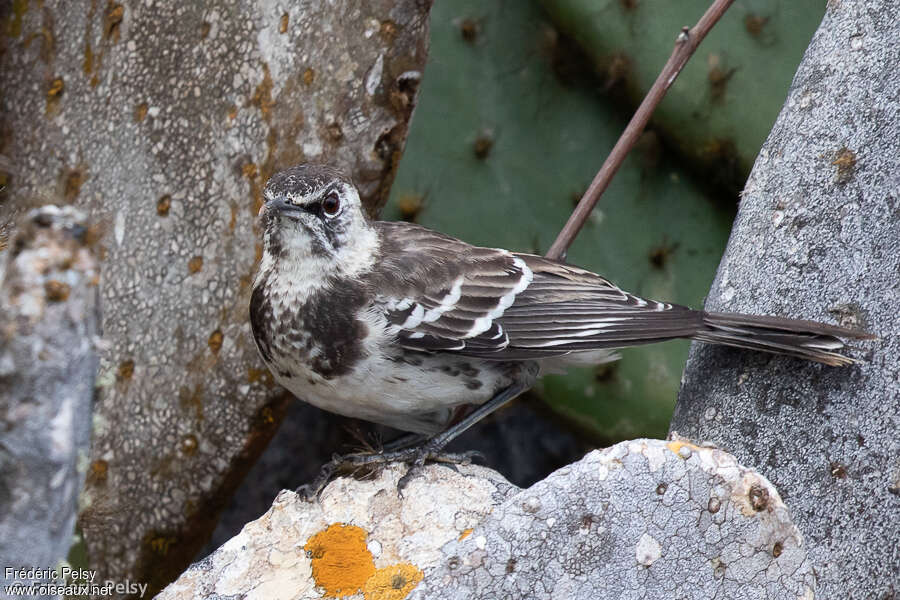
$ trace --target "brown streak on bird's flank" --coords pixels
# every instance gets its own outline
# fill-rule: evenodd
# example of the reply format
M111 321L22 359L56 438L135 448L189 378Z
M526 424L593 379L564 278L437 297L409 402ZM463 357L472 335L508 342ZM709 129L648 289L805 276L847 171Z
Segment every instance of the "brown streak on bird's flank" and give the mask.
M120 33L120 27L124 17L124 6L110 1L107 5L104 28L105 38L114 44L119 41Z
M56 280L49 280L44 283L44 288L47 300L50 302L61 302L67 300L70 294L71 288L67 283Z
M288 31L289 21L289 17L288 13L283 13L279 20L279 33L284 34Z
M853 179L855 172L857 161L856 154L845 146L843 146L835 153L835 157L830 164L837 167L835 181L840 184L844 184Z
M203 266L203 260L202 256L193 256L188 262L188 270L190 274L195 274L201 271Z
M142 102L137 105L135 109L134 115L134 119L136 123L140 123L144 121L148 113L149 107L146 102Z
M171 197L168 193L159 198L157 202L156 209L158 216L163 217L168 216L171 204Z
M214 354L218 354L222 346L224 340L224 336L221 330L217 329L211 333L208 339L208 345L210 349Z
M752 36L757 38L762 34L763 30L769 21L769 17L750 13L744 17L744 26L747 32Z

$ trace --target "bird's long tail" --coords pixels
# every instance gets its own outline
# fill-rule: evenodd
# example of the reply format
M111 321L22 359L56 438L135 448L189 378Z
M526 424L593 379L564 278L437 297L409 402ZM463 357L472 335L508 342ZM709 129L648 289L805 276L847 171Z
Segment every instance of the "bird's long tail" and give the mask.
M701 312L704 327L690 337L699 341L792 356L833 366L845 366L859 361L835 352L846 346L842 339L873 339L877 337L860 331L803 320L774 317L712 312Z

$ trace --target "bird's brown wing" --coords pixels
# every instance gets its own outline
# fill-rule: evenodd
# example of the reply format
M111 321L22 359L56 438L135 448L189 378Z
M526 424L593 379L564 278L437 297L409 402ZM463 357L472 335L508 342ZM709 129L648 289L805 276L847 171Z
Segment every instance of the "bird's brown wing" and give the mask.
M466 355L498 359L521 359L547 357L581 351L620 347L695 334L701 322L699 314L681 306L644 300L627 293L594 273L536 256L474 246L418 226L401 223L378 223L383 243L378 282L373 282L373 289L378 290L389 322L397 328L397 341L405 348L430 351L451 351Z

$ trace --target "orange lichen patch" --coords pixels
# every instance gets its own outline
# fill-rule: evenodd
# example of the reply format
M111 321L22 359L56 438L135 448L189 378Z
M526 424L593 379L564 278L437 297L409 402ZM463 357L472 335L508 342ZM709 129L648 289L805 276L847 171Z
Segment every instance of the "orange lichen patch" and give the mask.
M146 102L142 102L136 106L134 116L135 122L139 123L143 121L148 113L149 107Z
M236 105L232 105L229 110L227 114L227 118L230 120L234 120L237 117L238 113L238 108Z
M465 539L470 536L474 529L472 528L468 528L463 531L459 534L458 540L461 541Z
M683 447L686 447L692 450L698 450L699 447L691 443L678 440L674 440L667 443L667 448L671 451L677 455L682 456L680 452Z
M167 194L164 195L158 200L156 209L159 216L164 217L168 215L170 209L171 203L171 196Z
M851 180L854 174L857 161L856 154L845 146L835 153L835 159L830 163L837 167L837 178L838 183L845 183Z
M314 81L315 77L315 71L311 68L307 68L304 72L302 76L302 80L305 85L310 85Z
M135 364L133 360L128 359L122 362L119 366L117 372L117 376L119 380L130 380L133 376Z
M61 302L66 300L70 293L70 286L63 282L56 280L47 280L44 285L45 292L48 302Z
M338 598L358 593L366 583L376 572L372 555L366 546L367 531L357 526L334 523L324 530L310 537L304 548L311 561L312 574L317 586L323 589L325 597Z
M224 337L222 331L218 329L211 333L208 339L208 345L213 353L218 353L223 343Z
M188 270L191 274L195 274L202 270L203 264L203 258L200 256L193 256L188 262Z
M286 12L280 17L279 26L279 33L283 34L287 32L288 28L289 20L289 16Z
M363 590L365 600L401 600L407 596L423 578L423 572L414 565L407 563L399 563L385 568L379 569L366 581Z

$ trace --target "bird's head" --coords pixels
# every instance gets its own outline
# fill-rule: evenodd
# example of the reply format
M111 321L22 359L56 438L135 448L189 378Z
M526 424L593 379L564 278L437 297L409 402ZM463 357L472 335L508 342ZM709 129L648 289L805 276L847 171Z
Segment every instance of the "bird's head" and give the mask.
M324 269L326 274L350 274L369 264L377 247L377 237L362 208L358 192L350 179L338 169L326 165L304 164L281 171L270 178L264 190L264 205L259 212L265 229L263 262L276 262L283 266L303 266L303 270Z

